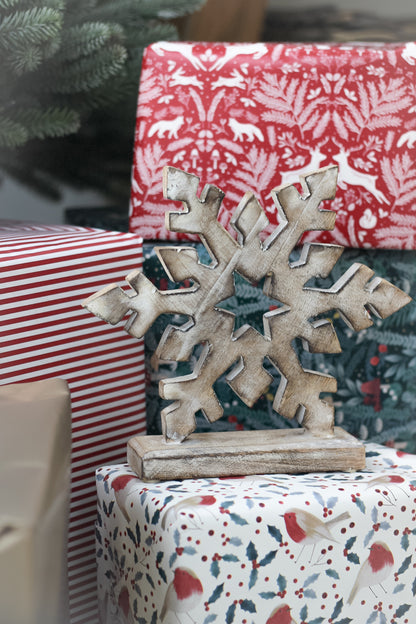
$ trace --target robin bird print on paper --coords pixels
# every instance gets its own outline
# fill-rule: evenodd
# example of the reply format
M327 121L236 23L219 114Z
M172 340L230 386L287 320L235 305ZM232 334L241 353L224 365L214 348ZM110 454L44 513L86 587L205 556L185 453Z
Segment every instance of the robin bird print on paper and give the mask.
M288 510L283 516L288 534L291 539L297 543L302 545L302 549L297 559L301 556L304 546L312 544L313 548L311 556L309 561L311 561L313 556L315 546L320 541L325 539L333 542L337 542L330 530L334 525L348 519L350 516L349 512L345 512L334 518L324 521L310 513L306 511L294 508Z
M385 543L381 542L374 542L370 547L370 553L368 558L363 564L360 569L347 602L351 604L359 591L366 587L370 588L376 585L380 585L385 592L387 593L382 584L388 577L393 569L394 559L391 551Z
M184 567L179 567L174 570L174 577L172 581L168 586L160 616L161 623L165 619L167 611L173 611L175 615L187 613L196 607L202 598L203 592L203 588L199 579L193 571Z

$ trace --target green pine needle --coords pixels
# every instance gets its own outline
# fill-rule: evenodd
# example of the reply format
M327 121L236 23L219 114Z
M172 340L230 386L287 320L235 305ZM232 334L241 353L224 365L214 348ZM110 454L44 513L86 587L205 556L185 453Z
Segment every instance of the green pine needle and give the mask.
M86 57L108 44L109 42L116 43L123 43L124 38L124 32L121 26L117 24L95 22L87 22L80 25L76 25L65 30L62 37L62 44L56 60L63 61L70 61L82 57Z
M78 131L80 127L80 119L79 115L76 111L66 108L49 108L45 110L38 108L28 108L15 111L14 116L14 120L26 128L27 130L28 139L44 139L48 137L61 137Z
M127 49L120 45L116 44L98 51L87 57L62 66L51 66L50 71L45 73L40 79L40 86L46 91L53 93L69 94L82 92L99 87L110 78L118 74L124 67L127 57Z
M16 46L13 51L9 51L9 53L4 55L3 61L8 68L16 73L17 76L21 76L25 73L35 71L41 64L43 60L43 55L41 50L38 46L30 45L23 46Z
M7 50L13 49L17 45L22 46L26 44L33 45L41 45L57 36L62 28L62 22L63 16L61 11L54 9L37 7L26 11L19 11L5 17L0 24L0 48Z
M7 148L15 148L24 144L28 138L28 134L26 128L19 123L14 121L7 117L3 117L0 113L0 146Z

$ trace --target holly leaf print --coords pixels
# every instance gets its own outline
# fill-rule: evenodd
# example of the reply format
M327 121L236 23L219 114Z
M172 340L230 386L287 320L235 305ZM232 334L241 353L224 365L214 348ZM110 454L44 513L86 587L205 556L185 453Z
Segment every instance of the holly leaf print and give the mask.
M246 599L242 601L242 602L240 605L242 609L243 610L247 612L254 613L256 612L256 607L253 601Z
M398 575L400 575L405 572L408 568L411 562L412 558L412 556L410 555L404 560L399 569L397 572Z
M183 549L183 553L190 555L192 555L196 554L196 551L194 547L189 546L185 546Z
M157 509L154 514L152 518L151 523L152 525L156 525L159 521L160 513L160 509Z
M230 544L234 546L241 546L242 542L240 538L236 537L232 537L229 541L229 545Z
M102 538L100 532L99 533L97 526L95 529L95 535L97 540L99 544L102 544Z
M138 545L136 542L136 536L133 532L128 526L127 529L127 534L135 546L139 546Z
M353 621L352 619L347 617L348 618L341 618L343 619L336 621L338 622L333 622L333 624L349 624Z
M234 513L229 513L228 516L233 522L240 526L248 524L248 522L243 518L239 515Z
M321 506L324 507L325 505L325 503L322 496L321 496L319 492L314 491L313 494L316 499Z
M415 578L412 585L412 591L414 597L416 594L416 578Z
M409 538L407 533L404 533L401 539L401 546L404 551L408 550L409 546Z
M336 604L331 616L331 620L335 620L336 617L341 613L343 606L343 599L341 598Z
M222 558L223 560L229 562L238 562L239 560L239 559L236 555L232 554L226 554L222 556Z
M269 525L267 526L269 534L278 542L280 543L283 541L282 536L282 535L279 529L271 525Z
M249 585L249 589L250 589L256 584L258 577L258 570L257 568L253 568L250 574Z
M323 617L320 617L316 618L312 619L314 620L309 620L309 623L307 624L321 624L324 620L324 618Z
M329 577L336 579L339 579L339 575L337 571L334 569L328 569L327 568L326 573ZM332 617L334 617L333 615Z
M308 598L315 599L316 597L316 593L314 590L310 589L307 589L303 591L305 597Z
M371 540L374 534L374 530L373 529L369 531L366 536L363 543L364 547L366 547Z
M209 614L204 620L203 624L209 624L214 621L216 620L217 616L214 614Z
M306 605L304 605L301 610L299 615L301 620L304 621L305 621L308 615L308 610Z
M393 594L399 593L399 592L403 591L403 590L405 586L404 584L400 584L396 585L393 591Z
M327 502L327 505L328 509L333 509L338 500L338 497L330 497Z
M276 556L277 552L277 550L273 551L270 551L259 563L260 566L264 566L267 565L273 561Z
M235 504L233 500L227 500L229 501L225 501L221 504L221 508L224 509L228 509Z
M280 592L284 592L286 590L287 584L286 578L280 574L279 575L277 582Z
M224 583L221 583L223 584L217 586L209 598L207 602L210 604L215 602L219 599L222 594L224 586Z
M357 554L355 553L348 553L347 558L347 560L355 564L359 564L360 562L360 560Z
M226 624L232 624L232 623L234 620L235 613L236 609L236 605L234 603L229 606L229 607L226 614Z
M260 592L259 594L261 598L262 598L266 600L273 599L276 597L276 593L274 592Z
M220 572L219 565L217 560L214 560L211 564L210 569L211 575L215 577L216 578L218 578Z
M352 500L357 506L364 515L366 511L365 503L364 505L364 503L359 496L357 496L353 495Z
M246 549L246 554L249 560L251 561L255 561L258 557L258 553L253 542L250 541L250 542Z
M312 584L318 579L319 575L319 573L315 573L307 578L304 583L304 587L307 587Z
M160 576L165 583L167 583L167 579L165 571L164 572L163 568L158 567L158 572Z
M410 609L410 605L406 604L402 604L396 611L396 616L397 618L401 617Z
M354 544L357 538L358 537L354 536L348 539L345 545L345 549L348 550L350 550Z

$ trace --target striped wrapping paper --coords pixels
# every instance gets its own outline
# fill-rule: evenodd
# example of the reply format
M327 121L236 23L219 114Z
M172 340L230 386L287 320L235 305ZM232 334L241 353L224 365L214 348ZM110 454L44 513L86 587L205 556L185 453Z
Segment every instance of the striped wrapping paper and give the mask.
M94 529L96 512L95 469L104 464L125 461L127 440L132 436L145 432L145 404L143 343L127 335L120 326L112 327L96 318L81 307L83 299L112 282L125 286L124 275L142 264L141 240L137 234L105 231L74 226L48 226L0 221L0 281L1 303L0 321L1 350L0 383L5 384L40 380L57 377L67 380L71 391L73 419L72 436L72 473L68 557L71 624L93 624L97 621L96 598L96 571Z

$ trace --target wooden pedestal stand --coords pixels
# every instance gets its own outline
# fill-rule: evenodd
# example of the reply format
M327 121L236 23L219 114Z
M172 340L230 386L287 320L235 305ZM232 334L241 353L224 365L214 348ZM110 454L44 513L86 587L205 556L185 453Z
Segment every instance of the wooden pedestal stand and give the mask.
M179 445L166 442L163 436L136 436L129 441L127 451L128 464L142 480L171 480L189 478L231 476L274 473L288 473L354 471L365 468L365 449L362 443L342 429L336 426L333 437L323 439L315 437L304 429L195 433Z

